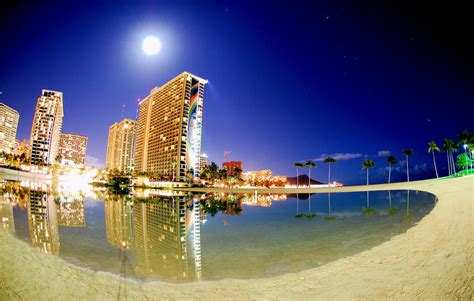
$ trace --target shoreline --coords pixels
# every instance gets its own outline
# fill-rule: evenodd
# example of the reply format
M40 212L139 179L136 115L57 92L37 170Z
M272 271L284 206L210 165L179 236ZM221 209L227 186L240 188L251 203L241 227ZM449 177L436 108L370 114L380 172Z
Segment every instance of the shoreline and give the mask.
M427 298L472 300L474 291L474 211L474 175L457 178L439 179L376 185L348 186L332 188L313 188L243 189L232 189L233 192L288 193L315 193L390 190L421 190L434 194L438 200L434 208L417 225L379 245L355 255L342 258L324 265L299 272L272 277L252 279L229 279L183 283L171 283L159 281L141 283L103 272L95 272L74 266L57 257L36 252L25 242L18 240L10 234L0 230L0 299L102 299L106 300L127 298L136 299L298 299L400 298L407 299ZM180 189L176 190L203 192L198 188ZM220 193L223 188L216 188Z

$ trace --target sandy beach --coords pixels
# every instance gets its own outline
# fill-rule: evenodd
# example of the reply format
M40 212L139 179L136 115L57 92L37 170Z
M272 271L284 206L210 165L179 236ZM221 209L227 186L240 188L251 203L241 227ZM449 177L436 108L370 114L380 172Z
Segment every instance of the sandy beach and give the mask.
M353 256L347 257L319 267L296 273L269 278L241 280L229 279L181 284L154 282L142 284L102 272L94 272L74 266L57 257L38 253L27 244L0 229L0 300L94 300L189 299L230 299L234 300L263 299L453 299L473 300L474 296L474 176L452 179L436 179L406 183L315 189L299 189L298 192L344 192L374 190L394 190L409 189L429 192L437 196L438 200L433 210L416 225L405 232L380 245ZM259 189L259 192L280 193L293 193L296 189ZM256 189L235 191L253 193Z

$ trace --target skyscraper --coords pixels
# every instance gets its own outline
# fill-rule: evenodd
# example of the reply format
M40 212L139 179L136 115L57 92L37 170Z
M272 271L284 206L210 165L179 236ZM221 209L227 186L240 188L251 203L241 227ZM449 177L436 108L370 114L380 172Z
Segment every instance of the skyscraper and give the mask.
M118 123L115 123L109 127L109 131L107 147L106 162L106 169L111 170L116 169L121 172L133 172L134 154L134 146L137 121L129 119L125 119Z
M148 96L139 102L138 131L136 144L135 165L135 170L141 172L155 172L162 176L172 177L178 181L185 181L199 175L200 166L201 138L204 86L208 81L187 72L184 72L160 87L155 87Z
M36 164L50 164L55 163L59 150L60 135L62 126L63 116L63 96L62 92L47 90L42 90L42 95L38 98L32 126L30 139L31 151L31 163Z
M5 151L3 152L12 153L14 146L16 137L16 133L19 119L19 113L15 110L0 102L0 152Z
M60 137L59 156L61 158L61 162L68 164L72 163L73 164L81 167L84 166L85 160L88 137L80 135L73 134L69 134L61 133Z

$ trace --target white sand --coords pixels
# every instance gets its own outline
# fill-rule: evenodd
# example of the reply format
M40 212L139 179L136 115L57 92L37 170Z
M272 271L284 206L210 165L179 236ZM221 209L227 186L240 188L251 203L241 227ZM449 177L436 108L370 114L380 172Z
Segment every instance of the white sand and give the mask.
M280 299L392 299L458 299L473 300L474 284L474 228L473 224L474 176L454 179L445 179L369 186L369 190L406 189L421 190L433 193L439 198L435 208L415 226L379 246L353 256L341 259L323 266L297 273L262 279L207 281L186 284L148 283L143 285L104 273L96 273L76 267L57 257L41 254L34 251L24 242L18 240L4 231L0 231L0 300L20 299L27 300L59 300L82 299L104 300L123 299ZM311 189L320 192L331 191L335 192L366 191L366 186L322 189Z

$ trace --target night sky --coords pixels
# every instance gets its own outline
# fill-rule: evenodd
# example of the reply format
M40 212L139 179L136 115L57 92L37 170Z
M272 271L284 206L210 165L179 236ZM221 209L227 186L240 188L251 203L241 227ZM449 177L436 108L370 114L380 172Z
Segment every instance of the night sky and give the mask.
M209 80L204 98L203 150L211 160L221 164L226 151L229 160L243 160L244 171L271 168L274 174L296 175L292 162L314 159L326 154L342 154L333 168L334 178L346 184L365 183L365 176L361 170L361 163L367 156L375 161L371 182L387 181L385 152L390 150L400 161L402 148L412 147L415 151L411 161L413 179L434 177L431 155L427 154L427 142L432 139L441 144L444 137L454 137L462 129L472 129L473 69L469 8L460 2L455 6L437 6L431 2L417 2L415 7L408 3L334 1L309 3L294 1L284 3L231 1L194 1L171 4L149 1L138 5L122 1L91 3L70 1L33 4L17 1L24 4L0 4L0 100L21 113L17 139L28 139L36 101L43 88L64 92L64 109L63 132L83 134L89 137L88 162L104 163L109 125L122 118L122 105L126 104L124 117L136 118L137 99L146 97L152 88L161 85L185 70ZM162 40L162 52L154 57L144 56L140 43L147 34L154 34ZM327 177L327 166L319 162L313 178L324 181ZM437 153L440 174L446 174L446 155ZM397 180L404 180L404 167L398 166L393 176Z

